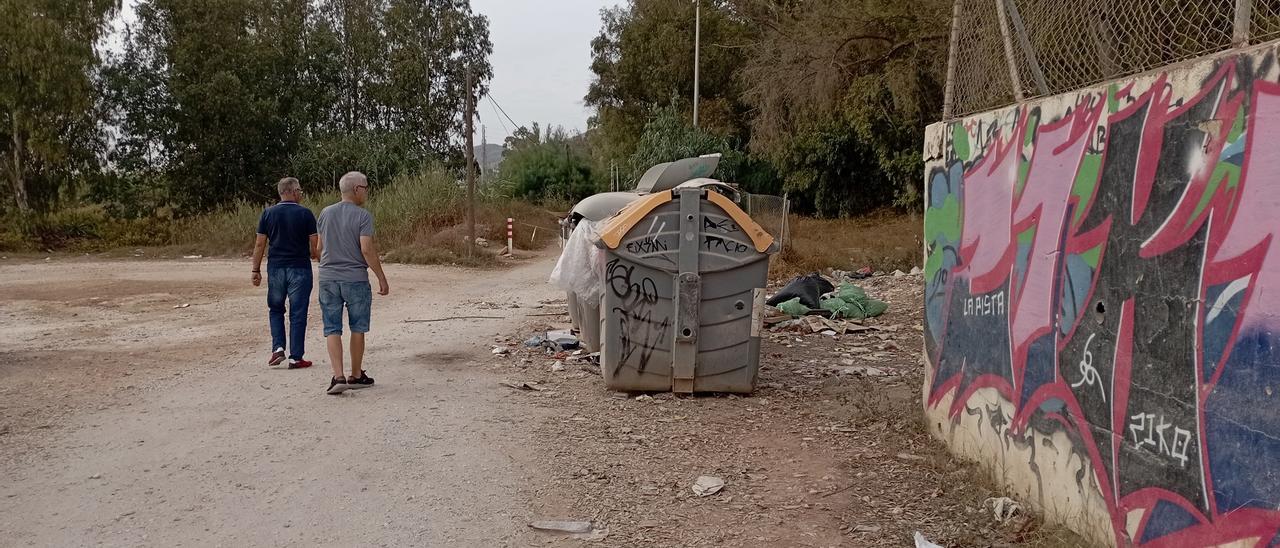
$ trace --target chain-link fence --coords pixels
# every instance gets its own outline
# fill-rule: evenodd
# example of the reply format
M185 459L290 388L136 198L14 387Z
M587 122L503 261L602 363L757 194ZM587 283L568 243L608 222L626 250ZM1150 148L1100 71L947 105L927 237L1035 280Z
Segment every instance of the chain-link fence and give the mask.
M1280 0L1141 0L1123 1L1093 0L955 0L944 118L949 119L1002 106L1025 99L1057 94L1234 47L1280 38Z
M740 192L738 205L757 223L779 243L779 249L784 248L788 234L787 218L789 211L789 201L786 197Z

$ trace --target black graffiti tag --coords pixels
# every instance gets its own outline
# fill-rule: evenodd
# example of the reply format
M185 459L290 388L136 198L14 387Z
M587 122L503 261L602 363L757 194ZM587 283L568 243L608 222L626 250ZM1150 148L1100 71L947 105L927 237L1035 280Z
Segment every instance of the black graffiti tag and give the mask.
M732 240L728 240L714 235L704 235L704 240L703 245L707 250L712 251L719 249L729 253L746 253L750 248L746 245Z
M712 221L710 218L703 216L703 230L714 230L726 233L739 232L740 230L739 226L737 225L729 219L725 219L718 222Z
M628 363L633 355L639 350L638 362L636 366L637 371L643 373L646 369L654 351L662 346L665 340L670 322L670 318L665 318L655 327L652 320L652 311L648 310L630 312L620 307L614 307L613 314L618 317L619 327L620 358L614 370L615 375L619 372L622 366ZM641 336L641 340L636 341L636 336Z
M654 304L658 300L656 284L651 278L645 277L638 281L632 281L632 277L636 267L621 264L618 258L607 263L607 283L614 295L618 297L625 307L630 308Z
M664 241L652 236L649 236L642 239L627 243L626 248L629 253L640 255L655 253L664 252L669 250L668 244Z

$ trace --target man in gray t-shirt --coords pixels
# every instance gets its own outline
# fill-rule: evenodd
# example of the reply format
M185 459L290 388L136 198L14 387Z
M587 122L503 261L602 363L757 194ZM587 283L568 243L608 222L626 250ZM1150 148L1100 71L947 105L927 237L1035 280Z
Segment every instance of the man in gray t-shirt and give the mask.
M374 230L372 214L362 207L369 193L367 177L358 172L349 172L338 181L343 200L323 209L317 220L320 245L319 282L319 300L327 345L333 372L328 394L339 394L348 389L370 387L374 381L361 369L366 335L369 329L372 297L367 271L372 268L379 282L379 295L388 295L389 289L373 240ZM342 331L342 311L345 306L351 333L351 375L344 378Z

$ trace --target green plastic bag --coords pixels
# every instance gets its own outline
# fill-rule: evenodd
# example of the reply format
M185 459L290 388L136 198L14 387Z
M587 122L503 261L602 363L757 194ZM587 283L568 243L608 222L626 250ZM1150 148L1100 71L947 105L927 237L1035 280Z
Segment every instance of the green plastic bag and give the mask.
M855 285L845 282L847 283L841 283L835 292L837 297L847 302L854 302L867 299L867 295L863 289Z
M777 308L791 316L796 317L807 315L812 310L800 303L800 298L798 297L778 304Z
M888 309L887 303L868 297L863 289L855 285L846 282L840 284L835 292L835 298L822 301L822 308L832 311L833 318L837 318L837 311L839 311L839 318L860 320L880 316ZM842 307L833 301L838 300L846 304Z
M831 319L840 319L849 318L851 313L856 309L848 302L840 298L834 297L820 301L821 308L831 312Z

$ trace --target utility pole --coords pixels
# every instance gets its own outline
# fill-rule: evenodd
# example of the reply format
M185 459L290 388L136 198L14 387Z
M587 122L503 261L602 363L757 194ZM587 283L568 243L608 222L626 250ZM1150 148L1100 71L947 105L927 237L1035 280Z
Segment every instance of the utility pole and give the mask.
M475 256L475 209L474 205L475 193L475 180L473 168L474 159L473 136L474 101L472 89L472 71L468 68L466 76L466 121L465 125L466 141L467 218L468 234L467 247L469 256Z
M480 170L479 177L483 182L484 171L487 165L487 149L486 126L482 123L482 144L480 154L481 152Z
M694 67L693 117L693 127L698 128L699 87L699 64L700 42L700 0L695 0L695 44Z

